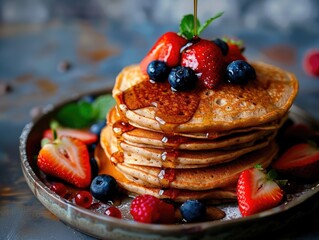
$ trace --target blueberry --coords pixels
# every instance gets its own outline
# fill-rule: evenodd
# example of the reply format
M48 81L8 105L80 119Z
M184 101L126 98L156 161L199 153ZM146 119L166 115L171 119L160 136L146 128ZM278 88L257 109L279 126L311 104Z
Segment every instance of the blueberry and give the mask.
M104 202L109 200L112 199L117 191L117 183L115 179L111 176L109 175L103 174L95 177L92 181L90 186L90 190L93 196L97 199Z
M170 69L169 68L164 61L155 60L155 61L150 62L147 68L147 72L151 80L155 81L156 82L162 82L166 80Z
M96 142L88 145L87 144L87 148L88 150L90 155L94 155L95 148L97 147L98 143Z
M248 62L241 60L237 60L232 62L227 66L226 73L226 77L228 82L231 83L236 83L240 84L243 83L247 83L248 81L255 80L256 78L256 74L255 70Z
M206 217L206 206L202 203L197 200L187 200L187 201L183 203L180 207L180 211L182 215L183 218L188 222L196 222L202 220Z
M100 136L100 134L102 130L106 125L106 121L104 120L100 121L99 121L91 125L90 130L90 132L99 136Z
M228 44L224 41L218 38L212 41L221 49L223 55L226 56L228 53L229 49Z
M192 68L179 66L171 70L170 74L169 72L168 80L171 86L172 90L176 91L181 90L189 90L195 88L198 78L194 71L191 69Z
M91 178L94 179L98 174L99 169L98 164L95 158L93 157L90 158L91 174Z

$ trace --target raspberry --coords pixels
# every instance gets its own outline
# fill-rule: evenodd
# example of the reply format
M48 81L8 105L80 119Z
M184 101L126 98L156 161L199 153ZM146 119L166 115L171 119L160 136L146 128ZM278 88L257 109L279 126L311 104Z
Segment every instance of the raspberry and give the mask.
M166 203L163 201L153 196L146 194L138 196L132 201L131 205L130 212L133 217L134 220L138 222L149 223L172 223L174 219L174 209L173 205Z
M304 71L309 75L315 77L319 77L319 50L317 49L312 49L306 53L304 59L303 58L303 63Z

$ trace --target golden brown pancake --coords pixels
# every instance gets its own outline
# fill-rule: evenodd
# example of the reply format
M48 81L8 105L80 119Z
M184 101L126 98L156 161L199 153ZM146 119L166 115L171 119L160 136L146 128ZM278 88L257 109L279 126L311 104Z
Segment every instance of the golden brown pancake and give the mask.
M257 143L246 146L242 146L241 148L218 150L206 150L199 151L163 149L149 147L141 147L128 144L127 143L116 139L112 131L111 126L106 126L101 133L101 146L109 145L109 152L106 153L109 158L115 163L122 162L129 164L156 167L185 168L195 168L218 164L233 160L245 154L264 147L268 145L275 135L273 134L266 138L264 138ZM120 158L111 155L119 151L124 152Z
M132 165L124 163L117 163L116 166L117 170L132 177L140 180L154 187L165 188L171 187L172 188L192 190L206 190L225 187L236 183L240 173L244 170L259 164L264 168L268 167L278 150L276 143L272 142L270 145L263 149L255 151L240 157L234 161L214 166L192 169L170 169Z
M255 81L251 81L244 85L224 83L220 84L216 89L198 89L188 92L175 92L171 91L168 84L164 83L150 83L147 76L142 74L138 65L132 65L124 68L117 78L113 91L113 96L117 101L118 109L129 121L133 125L141 126L142 128L157 131L171 132L173 131L178 133L183 132L189 133L193 132L226 131L238 128L244 128L263 124L280 119L286 114L296 96L298 88L298 83L294 75L274 66L259 62L255 62L251 65L256 69L257 78Z
M162 199L171 199L177 202L183 202L189 199L209 200L210 202L217 203L228 201L232 201L236 200L236 194L235 187L230 187L219 189L210 190L204 191L195 191L176 189L166 189L150 187L147 187L144 185L139 184L128 179L121 173L117 171L113 163L107 158L103 149L99 145L95 152L95 156L100 164L100 174L104 173L113 176L116 180L121 188L127 192L131 195L135 195L148 194L155 196Z

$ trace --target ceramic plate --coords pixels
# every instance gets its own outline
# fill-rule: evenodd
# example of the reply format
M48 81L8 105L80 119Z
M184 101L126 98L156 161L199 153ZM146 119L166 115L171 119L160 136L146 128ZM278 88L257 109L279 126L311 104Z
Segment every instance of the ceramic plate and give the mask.
M51 105L44 109L43 113L35 120L24 127L20 139L20 148L21 162L23 173L28 184L33 193L44 206L61 220L76 229L89 235L102 239L168 239L211 238L228 238L237 239L262 233L271 227L272 230L282 227L283 224L289 224L288 219L293 222L295 218L303 217L306 213L303 209L304 205L315 207L316 203L315 199L319 194L319 182L307 185L303 185L303 190L295 194L288 196L287 201L279 206L252 216L243 218L240 214L236 204L226 204L218 206L226 212L226 218L219 220L199 223L170 225L148 224L137 223L129 219L119 219L110 217L82 208L59 196L50 190L36 165L35 160L40 148L40 143L42 136L42 132L49 127L50 121L59 108L70 102L78 100L82 95L75 98L55 106ZM298 107L294 106L290 110L289 117L295 122L300 122L308 124L315 128L319 129L317 122ZM129 216L128 212L130 199L125 199L120 207L125 216ZM110 91L104 91L100 92L88 93L85 95L93 95L97 96L101 94L108 93Z

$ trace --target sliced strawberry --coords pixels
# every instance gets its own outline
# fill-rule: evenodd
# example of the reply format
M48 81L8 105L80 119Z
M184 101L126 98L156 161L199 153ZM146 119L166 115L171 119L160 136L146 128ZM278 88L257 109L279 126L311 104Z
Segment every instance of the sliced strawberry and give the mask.
M80 188L84 188L90 186L91 176L91 170L89 158L89 154L86 145L81 141L75 138L63 136L50 143L45 144L41 149L38 156L37 163L40 170L49 175L57 177L70 183Z
M312 179L319 178L319 149L315 147L308 143L301 143L295 145L290 148L285 152L283 154L279 159L272 164L272 167L277 170L284 173L306 179Z
M276 182L271 179L269 179L267 174L257 168L250 168L242 172L239 178L237 186L237 195L238 203L240 211L243 216L248 216L253 214L258 213L276 206L280 203L283 197L283 191Z
M98 140L98 136L97 135L92 133L87 130L83 130L70 128L57 128L56 131L57 131L57 135L58 137L67 136L71 137L76 138L82 141L86 144L90 144L94 143ZM46 129L43 134L43 138L47 138L48 139L53 140L53 131L50 129Z
M199 39L195 43L186 48L182 53L181 65L193 69L198 76L199 80L203 83L204 86L210 89L215 87L222 81L224 77L225 69L224 57L220 48L216 44L211 41L203 39Z
M164 61L168 67L175 67L179 65L180 59L180 50L187 42L187 40L176 33L174 32L167 32L161 36L153 46L151 49L141 62L140 65L141 69L143 73L147 73L147 67L149 63L155 60L157 60Z

